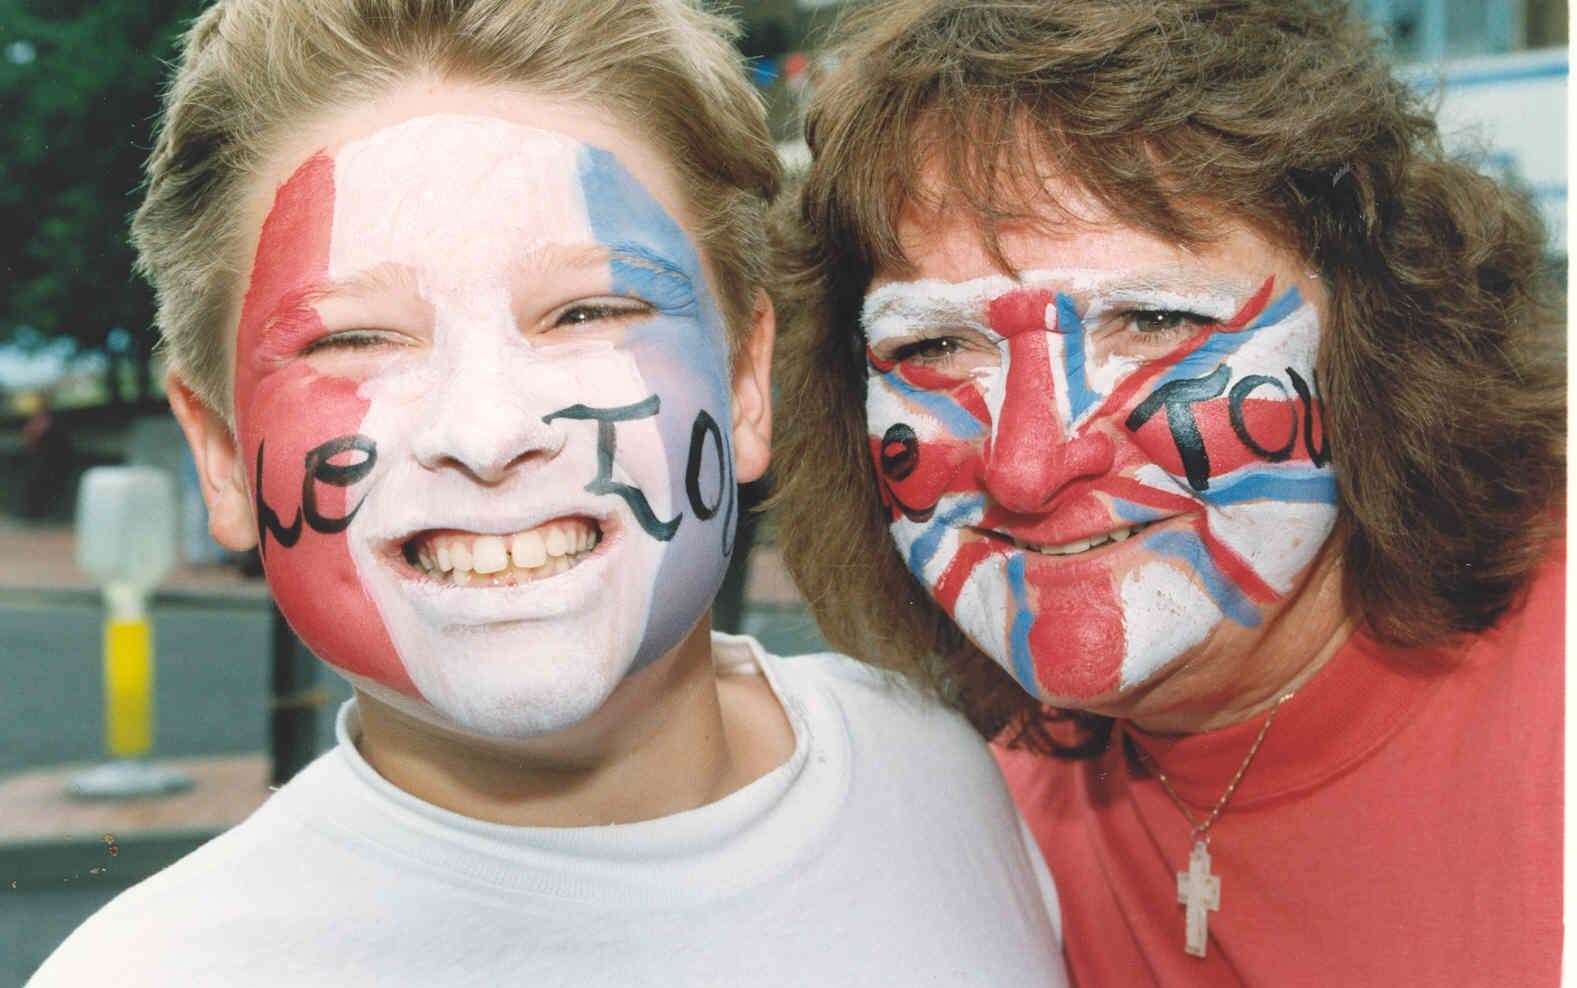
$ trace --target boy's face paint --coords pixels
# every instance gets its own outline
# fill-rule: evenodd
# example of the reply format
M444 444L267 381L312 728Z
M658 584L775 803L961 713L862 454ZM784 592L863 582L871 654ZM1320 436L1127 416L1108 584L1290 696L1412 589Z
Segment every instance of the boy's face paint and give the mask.
M698 254L680 225L613 152L495 116L417 116L306 159L279 188L260 235L239 325L235 378L237 436L254 496L266 575L287 619L309 647L363 688L411 713L493 737L525 737L573 725L595 710L627 674L673 649L709 608L731 554L735 514L726 341ZM442 554L451 565L462 552L473 557L470 579L428 571ZM529 566L557 547L573 565ZM574 541L582 533L598 540L589 551Z
M1271 612L1302 589L1300 581L1335 526L1336 498L1314 368L1321 323L1308 295L1319 288L1267 249L1232 252L1232 263L1172 251L1133 231L1109 227L1087 237L1031 236L1011 260L1095 260L1100 266L1028 271L1017 281L991 273L987 260L944 248L916 251L921 281L882 281L866 297L862 318L868 345L867 419L873 460L899 551L915 576L978 646L1042 700L1074 707L1148 682L1180 657L1210 647L1252 647Z

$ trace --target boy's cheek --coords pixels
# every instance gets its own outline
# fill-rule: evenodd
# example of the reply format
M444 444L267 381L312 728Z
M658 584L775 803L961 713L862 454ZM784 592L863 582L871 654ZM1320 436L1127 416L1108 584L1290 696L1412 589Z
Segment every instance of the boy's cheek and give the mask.
M310 650L332 665L414 695L415 690L397 656L376 606L368 595L350 549L350 520L379 476L377 439L359 432L369 404L357 394L356 382L321 376L300 365L263 377L238 413L238 433L248 475L265 574L283 615Z

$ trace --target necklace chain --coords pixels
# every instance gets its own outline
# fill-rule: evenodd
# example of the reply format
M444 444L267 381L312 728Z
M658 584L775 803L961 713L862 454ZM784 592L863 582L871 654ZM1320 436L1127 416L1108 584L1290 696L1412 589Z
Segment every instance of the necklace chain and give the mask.
M1153 769L1160 784L1191 826L1195 840L1207 840L1208 831L1222 814L1263 742L1269 729L1280 709L1294 694L1289 692L1278 699L1257 734L1249 750L1230 781L1202 823L1197 821L1186 803L1175 790L1158 762L1141 746L1135 746L1140 753Z

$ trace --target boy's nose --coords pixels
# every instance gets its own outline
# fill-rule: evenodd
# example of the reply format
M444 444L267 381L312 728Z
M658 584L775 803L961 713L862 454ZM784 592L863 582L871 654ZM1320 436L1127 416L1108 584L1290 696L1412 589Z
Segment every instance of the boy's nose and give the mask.
M1070 437L1058 408L1050 361L1048 332L1032 331L1014 335L1008 342L1009 363L1004 396L984 459L984 486L994 501L1016 514L1041 513L1071 481L1109 472L1114 462L1115 448L1109 437L1099 432Z
M413 455L420 464L430 470L460 469L486 485L500 482L515 466L534 459L552 459L564 446L565 436L560 425L543 422L539 402L523 400L532 385L510 373L507 360L495 360L489 365L453 368L426 404L426 419L412 438Z

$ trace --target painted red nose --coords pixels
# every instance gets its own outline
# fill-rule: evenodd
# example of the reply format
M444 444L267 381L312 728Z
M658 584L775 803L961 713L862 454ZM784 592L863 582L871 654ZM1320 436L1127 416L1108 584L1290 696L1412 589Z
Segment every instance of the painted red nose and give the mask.
M1019 332L1007 341L1009 356L1006 391L985 457L984 485L994 501L1013 512L1027 515L1044 511L1071 482L1107 473L1113 465L1115 450L1110 437L1098 432L1070 438L1066 433L1056 401L1049 351L1051 334L1043 331Z

